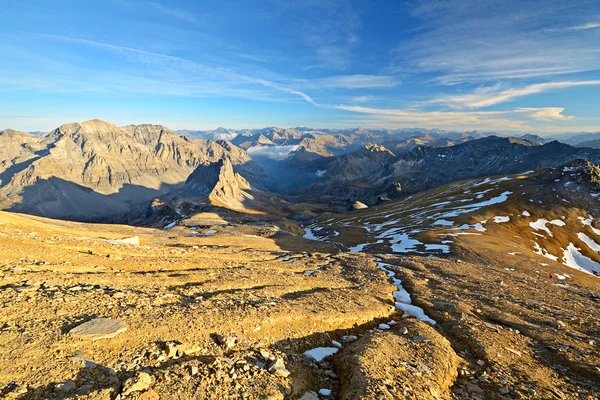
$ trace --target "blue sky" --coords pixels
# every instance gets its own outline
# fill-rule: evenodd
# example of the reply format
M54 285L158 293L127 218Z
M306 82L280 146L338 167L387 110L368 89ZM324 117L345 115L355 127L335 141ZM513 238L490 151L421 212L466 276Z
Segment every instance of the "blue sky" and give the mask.
M173 129L206 129L218 127L249 128L268 126L357 127L419 127L461 130L515 130L539 132L600 131L600 2L596 0L565 1L465 0L396 1L392 0L353 1L333 0L248 0L215 2L148 0L1 0L0 36L0 129L50 130L63 123L99 118L121 125L133 123L161 123Z

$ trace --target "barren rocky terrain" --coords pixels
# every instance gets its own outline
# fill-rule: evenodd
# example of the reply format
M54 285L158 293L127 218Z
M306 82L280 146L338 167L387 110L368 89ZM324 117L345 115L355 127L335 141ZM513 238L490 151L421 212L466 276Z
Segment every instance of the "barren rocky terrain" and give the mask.
M259 228L216 225L180 226L164 230L67 222L7 213L0 213L0 322L0 383L2 397L24 399L196 399L200 398L313 399L405 398L428 399L595 399L600 391L598 279L574 269L564 281L542 269L535 259L502 256L490 241L477 247L465 237L452 256L444 259L415 256L400 256L339 252L332 244ZM88 329L91 320L101 332Z
M320 171L322 161L298 168L321 176L303 192L310 197L290 196L270 190L271 180L246 152L230 143L179 136L161 126L146 125L122 127L96 120L62 126L53 132L35 137L12 131L1 132L0 194L6 211L0 211L0 397L16 399L305 399L597 399L600 391L600 313L600 220L600 168L585 160L564 162L560 144L540 146L522 139L486 138L451 147L417 147L401 156L373 143L350 155L326 155L328 171ZM311 139L273 130L270 141L285 146L288 140ZM493 150L512 162L481 157L492 145L512 151ZM331 204L329 197L334 186L343 191L339 204ZM389 172L402 170L401 181L389 181ZM470 167L451 170L466 159L473 159ZM545 166L549 168L522 172L522 166ZM519 172L511 175L480 176L497 172ZM367 130L354 138L370 139ZM95 220L132 224L97 224ZM58 217L88 222L76 222L43 217ZM415 185L406 195L404 184ZM539 158L548 151L553 158Z

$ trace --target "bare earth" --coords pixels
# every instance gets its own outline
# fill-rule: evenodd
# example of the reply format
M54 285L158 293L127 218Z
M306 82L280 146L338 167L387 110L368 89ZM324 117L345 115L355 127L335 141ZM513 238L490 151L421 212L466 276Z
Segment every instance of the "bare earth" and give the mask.
M0 212L0 397L23 399L291 399L330 398L353 399L597 399L600 391L600 299L598 278L571 269L569 282L561 281L528 256L508 257L493 241L464 236L454 243L455 253L445 259L413 256L395 257L357 253L339 253L334 246L279 233L259 237L250 232L220 231L213 235L192 234L188 227L160 230L111 225L97 225L57 221ZM394 286L375 260L385 261L410 295L414 306L421 307L436 325L403 316L394 306ZM109 318L126 323L127 329L110 338L94 340L69 334L70 330L95 318ZM337 353L318 362L302 353L317 347L338 348ZM111 244L106 241L138 236L141 244Z

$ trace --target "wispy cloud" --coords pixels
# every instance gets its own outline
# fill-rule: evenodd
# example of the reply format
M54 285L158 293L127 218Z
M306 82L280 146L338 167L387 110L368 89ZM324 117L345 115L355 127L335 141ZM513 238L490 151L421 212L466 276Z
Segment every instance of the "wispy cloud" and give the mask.
M574 119L574 116L568 116L561 114L564 112L564 108L556 107L547 107L545 108L517 108L514 112L523 112L529 114L530 118L540 121L565 121Z
M400 83L396 77L384 75L365 75L358 74L354 75L349 75L335 76L319 79L315 82L316 86L327 88L356 89L386 88L398 86Z
M588 23L581 25L575 26L568 28L568 30L579 31L581 30L596 29L600 28L600 22L591 22L593 23Z
M137 62L159 68L181 69L196 75L206 75L217 77L221 84L225 82L255 84L299 97L309 103L318 105L310 96L305 93L286 86L263 78L245 75L228 68L207 66L184 58L117 45L77 38L53 35L42 35L46 38L103 49L123 55ZM227 92L223 92L222 95L227 95ZM188 76L188 79L193 78Z
M367 96L356 96L352 98L351 101L357 103L363 103L369 101L369 97Z
M534 84L518 88L514 88L502 89L501 85L479 88L472 93L460 95L451 95L441 96L428 101L428 103L443 104L453 108L461 109L464 108L478 108L490 106L510 101L521 97L556 89L560 89L579 86L596 86L600 85L600 80L589 80L585 81L563 81Z
M596 28L595 23L583 23L581 10L586 8L588 15L600 11L600 3L593 0L569 2L551 0L524 2L517 0L497 0L485 1L463 0L439 0L435 1L420 1L412 11L413 16L421 21L421 30L412 38L401 43L392 53L393 59L389 71L433 74L432 82L448 85L477 82L488 82L503 79L519 79L550 76L596 70L600 67L600 52L598 48L600 30ZM556 21L562 21L563 25L574 29L567 32L551 32L547 27L557 27Z
M182 9L170 7L154 1L150 1L148 4L164 14L186 21L191 22L196 22L197 20L194 14L188 11Z
M529 129L528 123L533 120L542 121L563 121L573 119L573 117L562 115L564 108L553 107L543 108L519 108L509 111L468 111L464 112L454 111L425 111L401 109L387 109L356 106L338 105L337 109L370 116L370 122L375 122L381 125L396 126L420 126L463 129Z

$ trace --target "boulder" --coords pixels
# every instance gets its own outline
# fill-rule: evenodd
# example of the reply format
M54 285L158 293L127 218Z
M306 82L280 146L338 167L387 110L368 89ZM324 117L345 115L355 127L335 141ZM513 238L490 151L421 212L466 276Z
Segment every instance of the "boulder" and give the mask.
M69 331L70 335L94 340L110 338L114 337L119 334L126 331L128 327L124 322L110 318L95 318L74 328Z

